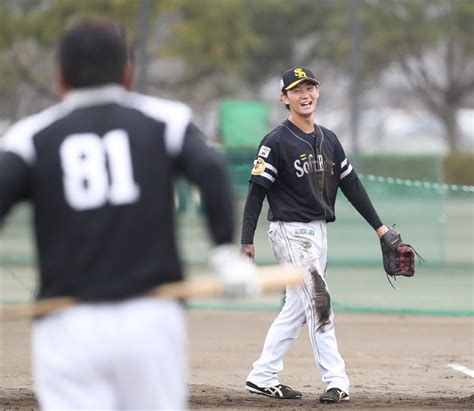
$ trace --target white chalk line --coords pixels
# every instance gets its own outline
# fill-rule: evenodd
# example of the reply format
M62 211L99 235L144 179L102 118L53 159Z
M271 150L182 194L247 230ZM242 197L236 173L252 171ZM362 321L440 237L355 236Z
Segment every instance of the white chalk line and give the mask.
M447 366L457 371L459 371L469 376L474 378L474 370L472 370L462 365L451 363L453 364L448 364Z

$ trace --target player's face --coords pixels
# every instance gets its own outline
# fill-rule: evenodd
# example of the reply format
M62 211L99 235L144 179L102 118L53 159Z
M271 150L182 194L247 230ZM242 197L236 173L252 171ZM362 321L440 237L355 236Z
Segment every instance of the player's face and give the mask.
M282 95L282 101L286 104L288 104L291 113L304 117L310 116L314 113L319 95L319 86L316 85L310 82L303 82L287 91L287 95Z

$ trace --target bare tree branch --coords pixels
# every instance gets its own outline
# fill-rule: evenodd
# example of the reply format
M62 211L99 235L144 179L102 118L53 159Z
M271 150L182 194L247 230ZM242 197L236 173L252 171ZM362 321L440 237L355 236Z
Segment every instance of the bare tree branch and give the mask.
M48 98L55 99L55 94L51 88L41 83L36 76L33 75L27 65L22 62L14 48L10 49L10 56L16 68L18 73L22 78L25 81L32 86L35 91L44 96Z

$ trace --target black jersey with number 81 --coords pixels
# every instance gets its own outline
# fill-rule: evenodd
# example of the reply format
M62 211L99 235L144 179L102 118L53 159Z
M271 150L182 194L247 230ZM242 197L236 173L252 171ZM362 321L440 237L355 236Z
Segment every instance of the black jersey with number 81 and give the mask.
M32 201L41 277L39 298L58 296L74 296L84 300L108 300L136 295L162 283L183 279L176 246L173 210L173 177L177 169L184 170L193 180L191 167L208 163L205 158L208 148L203 140L191 155L184 156L182 150L185 139L195 137L190 133L191 111L186 105L128 92L115 85L92 90L75 91L59 104L17 123L5 136L0 181L0 219L19 196Z

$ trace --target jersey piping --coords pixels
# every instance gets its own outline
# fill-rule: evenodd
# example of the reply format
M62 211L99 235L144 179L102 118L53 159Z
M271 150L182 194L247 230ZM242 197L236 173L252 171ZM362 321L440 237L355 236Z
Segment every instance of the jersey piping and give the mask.
M3 150L11 152L17 155L23 159L25 163L31 166L36 161L36 155L33 142L33 138L37 133L68 114L70 110L65 110L65 106L56 105L44 111L20 121L13 126L4 136L4 143Z
M186 129L191 120L191 109L182 103L174 102L148 96L141 95L134 93L130 93L130 98L122 103L127 106L136 108L143 112L144 114L161 122L168 123L165 132L165 143L168 154L174 157L178 155L181 150ZM168 120L173 118L173 122Z
M107 85L91 89L87 88L70 92L62 102L37 114L20 121L10 129L4 137L4 151L9 151L18 155L30 166L35 162L36 156L33 139L36 134L55 122L66 116L76 109L110 103L114 103L139 110L143 114L155 120L166 124L164 136L165 144L168 154L174 157L180 153L186 129L191 121L192 114L191 109L184 104L129 92L119 85Z

